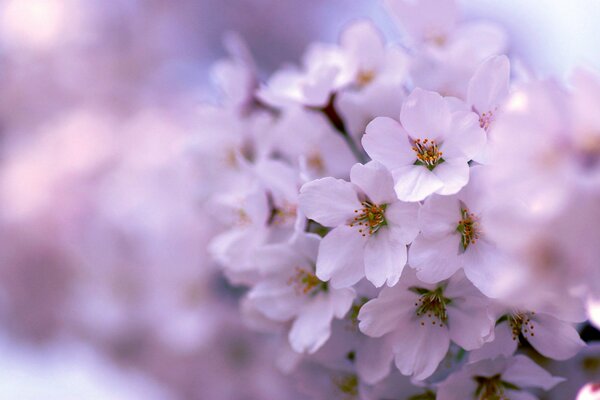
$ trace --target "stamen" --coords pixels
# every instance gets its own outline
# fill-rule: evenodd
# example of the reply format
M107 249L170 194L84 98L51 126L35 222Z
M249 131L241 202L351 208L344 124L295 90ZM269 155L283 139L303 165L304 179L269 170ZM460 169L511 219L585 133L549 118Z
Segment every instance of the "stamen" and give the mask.
M520 390L520 388L513 384L502 380L500 373L491 377L477 376L473 378L478 385L475 394L477 396L477 400L510 400L505 394L505 389L516 390Z
M481 114L479 119L480 127L487 131L492 122L494 121L495 117L493 111L487 111L489 112L484 112Z
M422 142L421 139L415 139L412 149L416 153L417 157L416 165L422 165L426 166L430 170L432 170L438 165L444 161L442 157L443 153L439 149L438 144L434 140L424 139Z
M468 209L464 205L461 209L461 219L458 223L457 230L461 235L461 240L462 250L465 251L469 245L476 243L479 238L481 233L478 219L473 213L469 213Z
M507 316L508 322L511 328L513 340L517 340L521 333L526 339L528 335L531 337L535 336L534 328L535 328L534 322L531 320L531 316L535 314L534 312L515 311Z
M372 235L378 231L379 229L387 224L385 217L385 212L387 204L378 205L374 204L369 201L364 201L361 203L363 206L362 210L353 210L357 215L349 225L350 227L359 226L358 232L363 236L367 234Z
M416 287L411 287L410 290L421 295L419 299L415 302L416 314L419 317L426 315L431 321L431 325L436 325L436 319L438 326L443 327L447 322L448 317L447 313L446 306L451 303L451 299L444 297L443 292L443 287L439 287L434 290L430 290ZM421 321L421 326L425 325L425 321Z
M358 396L358 379L357 375L353 374L348 374L341 377L333 378L333 382L335 385L341 392L350 396Z
M312 295L316 294L321 291L326 292L328 289L328 283L320 280L314 273L307 270L303 268L296 267L296 273L288 281L288 285L292 285L295 287L296 293L300 295L303 294L305 295L310 293Z
M365 86L372 82L374 79L376 75L375 71L371 70L360 70L356 76L356 80L359 86Z

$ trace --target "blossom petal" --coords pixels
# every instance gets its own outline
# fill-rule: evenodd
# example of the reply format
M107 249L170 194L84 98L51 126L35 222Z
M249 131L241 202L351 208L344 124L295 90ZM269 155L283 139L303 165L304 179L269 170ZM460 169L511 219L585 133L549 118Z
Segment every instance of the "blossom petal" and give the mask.
M289 333L289 340L293 350L299 353L306 352L310 354L315 352L329 339L331 332L331 322L333 318L333 312L326 296L319 296L304 308L298 317L294 322Z
M487 296L493 298L498 296L501 290L501 286L504 281L505 267L505 262L495 247L484 239L471 244L461 256L463 268L468 279L483 293Z
M390 336L379 339L369 338L365 338L357 350L356 355L356 367L360 378L368 384L374 384L380 381L389 375L391 368L391 363L394 357Z
M457 197L453 196L449 196L432 195L424 203L420 209L418 217L419 227L425 237L436 237L451 234L456 231L459 222L461 218L460 203Z
M332 227L344 224L351 220L354 216L354 211L362 207L358 199L355 187L350 183L343 180L327 177L303 184L298 199L300 208L308 218L312 219L325 226Z
M417 295L409 291L397 284L395 287L384 287L378 297L369 301L361 307L358 317L359 322L359 329L365 334L372 337L380 337L394 330L399 323L408 318L414 313L414 303Z
M469 82L468 88L467 101L480 114L484 112L494 111L504 100L508 94L509 90L510 68L509 58L503 55L493 56L484 61L477 69L475 73Z
M463 158L470 160L477 155L481 153L486 143L487 137L484 129L480 127L479 116L473 112L467 111L457 111L452 114L452 119L450 125L451 134L447 136L440 149L443 153L443 157L447 160L457 158Z
M433 171L433 172L438 179L443 182L443 186L435 192L438 194L445 195L450 195L455 194L467 184L469 180L469 165L465 159L456 159L447 161L437 166Z
M367 153L372 159L381 163L391 170L404 166L413 164L416 159L416 155L411 146L408 135L399 123L394 119L387 117L377 117L366 126L366 133L362 138L362 146Z
M419 232L418 212L420 208L419 203L414 202L410 203L397 201L387 205L385 216L393 239L405 244L411 243L415 238Z
M545 390L549 390L557 384L565 380L564 378L554 377L549 373L533 361L527 357L522 355L516 355L513 360L512 364L508 366L503 375L503 380L514 384L521 387L539 387Z
M441 95L435 92L424 90L417 87L406 99L401 109L400 120L402 125L413 139L419 138L442 141L449 130L451 119L451 114L448 106Z
M380 287L387 281L388 287L397 284L407 260L407 254L406 245L392 237L390 230L384 227L380 229L369 238L365 247L364 257L365 267L365 276L374 286Z
M533 336L529 334L525 336L529 342L538 352L547 357L558 360L565 360L572 357L585 347L585 343L581 339L576 329L569 323L561 321L549 315L540 313L533 316L532 320L534 328L533 331Z
M396 200L396 196L393 188L394 184L393 179L389 171L383 165L376 162L371 162L365 165L361 164L355 164L350 171L350 176L351 182L360 188L366 194L368 198L376 204L388 204Z
M449 348L450 340L447 329L429 324L422 326L415 320L408 320L398 325L397 329L393 332L394 340L394 344L395 364L402 374L407 375L411 375L417 380L423 380L432 375L441 361L445 356Z
M395 185L394 189L399 199L403 201L420 201L424 199L428 196L443 188L444 182L425 167L417 165L409 165L392 170L392 174L394 179Z
M356 229L348 226L339 226L331 231L321 240L316 265L316 275L320 280L327 281L331 280L331 285L335 288L339 288L352 286L364 277L364 247L367 240Z
M514 340L511 329L507 321L503 321L495 327L494 340L484 344L481 348L474 350L469 353L469 362L471 363L486 359L493 359L500 356L509 357L513 355L517 349L518 345L517 340Z
M449 235L433 239L422 236L418 236L412 244L409 250L409 265L417 270L417 277L421 280L428 283L435 283L447 279L455 273L460 267L458 255L459 253L459 237L456 235Z

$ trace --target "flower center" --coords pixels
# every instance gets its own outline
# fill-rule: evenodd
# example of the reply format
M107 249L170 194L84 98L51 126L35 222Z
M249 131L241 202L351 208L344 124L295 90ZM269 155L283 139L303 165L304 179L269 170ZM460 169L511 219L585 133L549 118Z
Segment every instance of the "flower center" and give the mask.
M465 251L469 245L476 243L480 236L481 231L480 230L479 221L475 214L469 212L466 207L462 206L461 209L461 219L458 223L457 230L461 235L461 240L462 250Z
M372 82L376 76L375 71L371 70L360 70L356 76L356 80L359 86L365 86Z
M442 157L443 153L439 149L438 144L433 140L425 139L421 141L421 139L415 139L412 149L417 154L417 160L415 161L415 165L422 165L426 167L430 170L432 170L438 165L444 161Z
M478 385L476 392L477 400L510 400L505 394L505 389L516 390L520 390L520 388L508 382L502 380L500 373L491 377L476 376L474 379Z
M533 331L534 327L533 321L531 320L531 316L536 314L533 312L527 312L517 311L508 315L507 318L509 324L511 328L513 340L517 340L520 334L523 334L524 337L531 336L531 337L535 336Z
M480 127L487 131L492 122L494 121L495 117L493 112L491 111L487 111L489 112L484 112L481 114L479 119Z
M408 289L420 295L420 298L415 302L416 314L419 317L426 315L431 321L432 325L436 325L436 319L440 327L443 327L446 322L448 317L447 314L446 306L451 303L451 299L444 297L443 292L443 287L439 287L434 290L429 290L424 288L412 287ZM425 322L421 320L421 325L424 326Z
M341 377L333 378L333 382L338 389L343 393L352 396L358 396L358 379L357 375L353 374L348 374Z
M275 205L275 202L272 195L268 192L268 198L267 198L270 208L271 212L268 219L267 224L270 225L282 225L286 223L291 220L293 221L296 217L297 213L297 209L296 205L286 202L280 206Z
M361 236L366 236L366 231L370 235L375 233L383 226L387 225L387 222L385 218L385 212L387 204L378 205L374 204L369 201L362 201L363 208L360 210L353 210L357 215L349 225L352 227L356 225L360 227L357 231L363 235Z
M322 281L312 272L300 267L296 267L296 272L288 281L288 285L293 285L295 289L297 294L309 294L314 295L322 291L327 293L328 287L328 283Z

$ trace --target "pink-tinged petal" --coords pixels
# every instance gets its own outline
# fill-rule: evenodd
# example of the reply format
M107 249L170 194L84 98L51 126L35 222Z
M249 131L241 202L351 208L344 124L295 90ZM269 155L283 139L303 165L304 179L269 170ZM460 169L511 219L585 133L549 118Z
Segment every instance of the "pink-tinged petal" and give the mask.
M447 48L448 53L453 55L453 59L460 60L467 59L473 62L478 63L493 55L503 54L506 53L508 40L506 30L498 24L487 21L478 21L462 24L456 29L452 37L452 41Z
M504 54L499 56L493 56L484 61L477 69L475 73L469 82L468 88L467 101L480 114L484 112L495 111L497 107L501 105L507 96L509 91L510 69L510 63L508 58Z
M532 324L535 328L525 335L529 342L538 352L547 357L558 360L565 360L572 357L585 347L585 343L581 339L576 329L569 323L561 321L547 314L535 314L532 318Z
M251 289L247 298L251 305L257 310L269 318L276 321L286 321L297 315L303 305L306 301L306 297L298 294L291 285L287 285L286 283L279 280L267 280L261 282Z
M339 288L352 286L364 277L364 247L366 243L366 238L361 235L356 228L352 228L348 226L339 226L327 234L322 240L319 249L316 265L316 274L318 278L324 281L331 281L332 287Z
M400 323L414 315L415 311L414 303L418 296L400 285L394 287L384 287L377 298L371 300L361 307L358 317L360 331L369 336L374 337L380 337L394 330Z
M350 171L350 176L351 182L360 188L367 196L371 201L378 205L384 204L388 204L396 200L396 196L393 188L394 184L393 179L389 171L383 165L376 162L370 162L366 165L360 164L355 164Z
M385 217L391 232L390 234L393 239L407 245L412 242L419 233L418 212L419 214L420 205L416 202L410 203L399 201L388 204L385 213Z
M314 262L317 254L321 239L321 237L316 234L311 233L299 232L297 231L294 235L290 241L292 247L298 255L304 257L305 261ZM294 265L297 266L303 266L301 265Z
M355 210L362 208L355 187L350 183L343 180L328 177L306 183L302 187L298 198L299 206L307 217L316 221L324 226L333 227L347 223L354 218Z
M362 138L362 146L367 153L372 159L381 163L391 170L404 166L413 164L416 159L416 154L413 150L408 135L397 121L388 117L377 117L366 126L366 133Z
M389 335L379 339L369 338L365 338L356 351L356 367L360 378L367 384L375 384L388 376L391 370L391 364L394 357L390 337Z
M450 125L450 133L442 143L440 148L443 154L443 158L447 160L458 158L469 160L481 153L486 143L487 138L485 130L481 128L478 115L470 111L458 111L453 113Z
M385 282L389 286L394 286L398 281L400 277L407 260L407 254L406 245L392 237L389 229L384 227L380 229L374 234L370 236L365 247L364 257L365 269L365 277L376 287L381 287Z
M455 234L432 239L422 236L418 236L412 244L409 250L409 265L413 268L417 270L417 277L421 280L428 283L435 283L447 279L455 273L460 267L459 258L458 258L460 242L460 237Z
M447 133L450 133L451 114L448 106L441 95L435 92L424 90L417 87L408 97L403 104L401 109L400 120L403 127L413 139L421 138L426 139L435 140L439 142L443 141Z
M450 340L448 330L435 325L427 324L421 326L419 322L415 320L408 320L399 324L393 334L394 338L394 345L395 363L397 367L403 375L411 375L417 380L424 380L433 374L441 361L445 356L449 348Z
M425 167L417 165L409 165L392 170L392 174L395 184L394 188L397 196L400 200L405 201L414 202L423 200L428 196L443 188L443 181Z
M494 321L488 314L483 296L475 297L460 298L455 305L450 304L447 309L448 315L448 326L451 339L457 344L468 351L480 348L492 332L494 327Z
M256 249L252 257L257 268L263 273L276 273L287 270L293 270L294 267L303 267L309 264L310 259L295 251L287 241L282 243L270 244L262 246ZM318 241L314 250L318 249ZM315 257L317 253L315 252L312 257Z
M329 291L330 300L332 307L335 318L343 318L352 306L356 293L353 288L344 288L342 289L334 289Z
M436 400L469 400L473 399L473 395L477 389L477 384L473 378L462 371L459 371L452 374L438 386L438 390L436 396Z
M483 293L487 296L493 298L498 296L501 290L500 286L504 279L506 262L495 247L484 239L468 246L468 247L461 257L461 263L468 279Z
M333 314L328 299L324 296L319 296L309 303L301 312L294 322L289 333L289 338L290 344L294 351L301 353L307 353L311 354L315 352L329 339L331 332L331 322L333 318Z
M493 359L500 356L509 357L513 355L517 349L518 345L518 341L513 338L512 331L507 321L503 321L495 327L494 340L484 344L481 348L474 350L469 353L469 362L471 363L487 359Z
M456 196L449 196L431 195L424 203L420 209L418 217L420 230L424 236L432 238L442 235L448 235L456 232L461 217L460 202Z
M407 31L407 32L414 41L424 41L439 38L443 38L453 30L456 24L458 17L458 8L455 0L421 0L417 1L401 0L385 0L386 6L394 17L398 19L401 27Z
M504 380L520 387L538 387L545 390L549 390L559 383L564 381L564 378L554 377L549 373L526 356L520 355L516 355L512 360L512 362L505 371L502 376Z
M505 390L505 395L511 400L537 400L540 399L536 396L530 393L525 391L521 391L507 390L506 392Z
M438 194L443 195L450 195L458 193L469 181L469 166L466 159L453 159L445 162L437 166L433 171L433 172L438 179L443 182L443 186L435 192Z
M341 46L347 51L353 62L356 63L359 71L368 72L375 72L383 62L385 55L384 39L381 33L371 20L361 20L352 23L342 32L340 40Z

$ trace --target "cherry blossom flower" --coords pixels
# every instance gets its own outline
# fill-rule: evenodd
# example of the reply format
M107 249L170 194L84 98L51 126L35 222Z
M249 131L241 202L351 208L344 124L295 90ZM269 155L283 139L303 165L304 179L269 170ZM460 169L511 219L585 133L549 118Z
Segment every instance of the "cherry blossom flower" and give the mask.
M316 273L321 280L330 281L332 286L337 288L351 286L365 277L378 288L385 283L389 286L396 284L406 263L406 245L412 241L417 234L416 219L418 204L405 203L398 200L394 194L392 177L382 165L375 163L357 164L352 167L350 174L351 182L330 178L323 178L306 184L300 189L299 201L300 207L307 217L323 225L334 229L326 235L320 245Z
M327 341L331 332L331 322L333 318L343 318L350 308L355 294L354 290L349 288L335 289L319 279L314 272L314 264L320 239L318 235L310 234L298 234L291 239L290 243L275 244L264 246L257 252L255 262L265 276L248 293L248 301L259 311L269 318L279 322L293 320L289 333L289 341L294 351L313 353Z
M361 308L358 318L360 322L359 327L362 332L370 336L377 337L387 334L393 336L395 360L396 365L402 374L411 375L419 381L431 376L447 353L451 340L466 350L471 350L481 347L493 334L493 320L488 312L488 300L466 279L462 273L458 273L447 281L437 284L430 284L417 280L412 270L406 270L397 286L383 289L378 297L368 302Z
M484 130L480 127L477 115L472 112L461 110L454 111L449 101L436 93L419 89L415 89L408 97L402 107L400 115L401 124L391 118L381 117L375 119L368 125L366 134L362 140L363 147L370 157L386 166L390 171L394 179L394 189L399 199L405 201L420 201L434 193L445 195L454 194L467 184L469 177L469 161L483 149L486 139Z
M554 377L530 359L522 355L518 355L510 358L501 357L491 360L483 360L472 364L468 364L459 371L451 375L438 386L437 400L486 400L490 399L533 400L538 398L523 389L528 388L541 388L547 391L565 379Z

